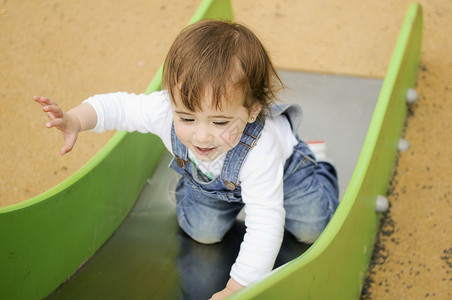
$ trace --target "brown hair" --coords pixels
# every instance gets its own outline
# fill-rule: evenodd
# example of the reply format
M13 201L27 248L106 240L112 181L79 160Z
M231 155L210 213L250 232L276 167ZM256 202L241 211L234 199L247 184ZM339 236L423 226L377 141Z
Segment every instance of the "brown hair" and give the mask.
M279 77L264 47L255 34L243 25L226 21L210 20L204 20L189 26L178 35L170 49L165 60L163 71L163 87L167 89L173 102L174 100L174 93L177 92L184 106L191 111L200 110L202 98L208 87L213 97L211 106L220 109L222 98L232 100L227 98L229 88L238 88L245 96L243 105L249 110L255 102L261 104L263 108L269 108L276 98L276 92L284 86Z

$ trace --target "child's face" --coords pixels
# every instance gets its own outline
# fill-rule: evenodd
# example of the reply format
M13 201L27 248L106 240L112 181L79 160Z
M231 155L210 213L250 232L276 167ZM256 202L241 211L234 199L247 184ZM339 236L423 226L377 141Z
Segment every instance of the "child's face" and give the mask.
M211 97L207 91L202 103L202 111L190 112L182 103L177 93L174 93L173 106L173 112L175 131L178 137L185 146L188 147L197 158L202 161L212 161L238 144L247 123L255 120L261 109L260 104L249 110L243 106L243 96L239 93L234 93L234 100L230 102L224 99L221 110L210 107Z

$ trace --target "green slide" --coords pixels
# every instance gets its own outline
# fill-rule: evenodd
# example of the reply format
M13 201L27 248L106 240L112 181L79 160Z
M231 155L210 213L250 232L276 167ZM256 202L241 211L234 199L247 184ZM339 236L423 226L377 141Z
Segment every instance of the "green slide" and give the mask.
M125 254L117 249L130 249L123 242L131 239L130 234L125 239L117 240L126 229L134 233L144 231L131 226L130 219L139 219L140 226L153 226L155 246L149 245L148 253L159 255L158 262L151 262L156 278L164 276L166 282L173 280L173 298L179 297L177 290L180 283L173 258L177 255L178 241L186 248L192 247L208 256L208 252L217 250L196 245L180 237L173 215L160 204L152 207L151 213L144 214L147 205L139 201L151 194L164 193L166 188L153 183L167 169L168 157L160 140L151 134L118 132L88 163L66 180L42 194L23 202L0 209L0 299L27 299L58 298L87 299L89 295L102 300L102 284L97 282L97 294L75 294L90 281L96 282L94 275L102 273L106 264L125 273L134 264L119 261ZM336 213L321 237L301 255L278 268L270 276L235 295L230 299L350 299L359 297L372 252L379 223L379 215L376 211L376 197L386 195L396 157L398 141L404 125L407 110L406 91L414 86L419 62L422 28L422 10L419 4L412 4L409 9L370 121L351 177L343 191L343 197ZM232 19L232 7L228 0L204 0L190 22L206 18ZM148 88L146 94L161 88L161 68ZM169 299L169 294L159 296L153 291L144 292L136 289L135 299L145 298L143 294L154 295L156 299ZM231 241L244 232L239 223L228 238ZM142 273L132 270L139 277L145 277ZM158 176L151 176L158 167ZM108 289L114 290L114 284L110 283ZM57 288L70 277L68 282ZM134 299L130 292L128 299Z

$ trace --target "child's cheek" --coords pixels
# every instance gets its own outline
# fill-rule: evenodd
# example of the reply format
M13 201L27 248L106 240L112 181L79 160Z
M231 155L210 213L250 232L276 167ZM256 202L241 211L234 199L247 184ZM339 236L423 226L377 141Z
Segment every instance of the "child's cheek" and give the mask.
M185 143L189 138L189 131L186 126L185 126L179 122L175 122L175 132L178 138L185 144Z
M223 146L223 148L231 149L237 145L240 141L242 134L243 134L244 126L238 126L235 124L236 126L231 126L219 133L219 136L222 142Z

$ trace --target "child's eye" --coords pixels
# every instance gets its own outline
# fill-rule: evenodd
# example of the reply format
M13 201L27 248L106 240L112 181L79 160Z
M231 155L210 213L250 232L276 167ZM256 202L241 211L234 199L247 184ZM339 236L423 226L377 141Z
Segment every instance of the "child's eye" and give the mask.
M194 119L187 118L181 117L180 116L180 120L185 123L189 123L194 122Z
M222 127L223 126L225 126L229 124L229 121L217 121L219 122L214 122L213 121L214 125Z

